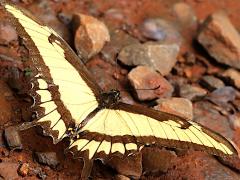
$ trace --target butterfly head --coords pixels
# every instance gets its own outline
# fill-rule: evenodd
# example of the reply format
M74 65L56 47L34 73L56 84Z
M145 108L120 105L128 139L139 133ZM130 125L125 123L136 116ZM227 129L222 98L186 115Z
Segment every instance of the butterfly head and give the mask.
M121 99L120 92L121 91L113 89L108 92L105 92L100 95L99 98L98 97L100 103L99 104L100 108L107 108L112 107L117 104L120 100Z

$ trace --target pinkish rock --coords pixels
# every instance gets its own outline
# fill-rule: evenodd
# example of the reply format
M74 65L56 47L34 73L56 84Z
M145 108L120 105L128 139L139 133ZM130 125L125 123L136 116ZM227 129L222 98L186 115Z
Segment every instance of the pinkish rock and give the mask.
M116 175L114 179L117 180L131 180L131 179L123 175Z
M233 130L235 130L240 129L240 114L239 112L237 113L232 115L231 114L229 118L230 122L230 125Z
M73 17L73 21L74 25L75 33L74 43L78 53L83 59L85 62L92 57L101 51L105 43L110 41L110 37L109 32L105 24L102 22L91 16L84 15L79 13L80 14L75 14Z
M142 173L142 165L141 160L142 162L142 157L141 153L135 153L128 156L124 156L124 157L116 155L115 157L114 155L108 160L107 165L108 165L112 167L114 169L120 174L126 176L131 177L135 179L139 179Z
M232 81L232 84L239 89L240 89L240 72L234 69L229 69L225 71L222 75L227 78L231 80L229 81Z
M173 11L175 15L178 19L181 24L184 25L188 25L186 26L193 25L195 22L196 24L197 17L196 19L195 13L191 6L190 7L187 3L181 2L174 4L173 9Z
M188 179L207 180L205 179L212 180L235 180L240 179L240 174L223 165L212 156L209 155L204 153L198 152L192 152L185 155L183 156L178 158L175 162L174 161L172 167L168 172L168 173L162 175L160 179L171 179L176 176L176 179L182 179L184 176L184 179Z
M219 62L240 69L240 36L239 34L230 21L226 15L222 12L218 12L209 16L205 21L201 28L197 38L200 44L207 50L209 54L213 57Z
M0 24L0 42L5 44L9 44L12 41L16 41L18 40L18 36L16 31L11 25L5 24Z
M119 54L118 59L124 64L130 66L144 65L152 68L161 73L162 76L169 74L175 64L177 60L177 56L179 51L179 46L176 44L164 44L150 43L146 43L144 44L136 44L127 46L123 48Z
M143 170L143 174L149 174L166 173L168 169L171 165L172 162L176 160L177 156L176 155L173 151L170 151L162 149L162 150L158 148L149 148L145 147L141 152L142 152L142 158Z
M1 162L0 165L0 175L1 179L6 179L11 180L20 179L17 172L18 168L18 164L17 163L9 162Z
M139 66L130 71L129 75L128 73L128 78L131 84L134 88L136 90L137 96L138 99L143 101L144 100L152 100L156 98L165 97L170 97L173 91L173 88L171 84L162 76L161 75L150 68L146 66Z
M193 111L192 102L190 100L183 98L171 98L167 99L161 99L157 100L158 105L154 107L154 109L165 112L172 114L174 114L188 120L192 120L193 116Z

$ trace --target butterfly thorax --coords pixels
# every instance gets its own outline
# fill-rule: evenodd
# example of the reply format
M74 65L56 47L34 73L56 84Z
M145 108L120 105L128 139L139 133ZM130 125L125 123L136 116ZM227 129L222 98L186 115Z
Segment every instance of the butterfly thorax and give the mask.
M98 107L99 109L110 108L117 104L120 100L121 99L120 95L120 91L118 90L113 89L108 92L105 92L101 93L97 99L98 99L99 105Z

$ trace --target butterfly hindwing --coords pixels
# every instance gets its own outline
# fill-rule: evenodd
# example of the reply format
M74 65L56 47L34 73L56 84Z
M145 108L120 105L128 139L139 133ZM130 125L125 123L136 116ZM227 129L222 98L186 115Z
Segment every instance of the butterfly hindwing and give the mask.
M10 22L14 24L20 37L23 39L24 43L29 51L29 55L30 59L25 63L31 71L31 75L30 80L33 86L29 89L29 93L35 101L32 107L37 116L36 124L41 124L45 132L53 137L55 142L57 142L63 138L69 126L74 126L79 123L93 110L98 106L96 96L101 89L89 79L89 75L84 66L69 47L56 32L30 17L25 11L7 3L2 3L2 5L8 13L7 16Z
M101 157L117 152L123 155L137 150L144 145L153 145L172 148L192 149L195 150L201 150L217 156L227 156L236 155L237 153L234 147L222 136L196 123L182 119L172 115L164 113L140 106L141 107L120 103L117 109L104 109L97 113L93 118L82 130L82 134L86 136L72 143L70 147L75 151L88 151L88 158Z

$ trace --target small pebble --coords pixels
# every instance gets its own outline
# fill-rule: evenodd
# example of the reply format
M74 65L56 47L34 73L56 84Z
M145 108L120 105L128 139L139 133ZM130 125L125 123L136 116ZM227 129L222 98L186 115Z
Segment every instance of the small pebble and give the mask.
M8 44L13 41L17 41L18 40L18 36L16 31L14 27L8 24L0 24L0 42L4 44Z
M114 179L115 180L131 180L131 179L123 175L116 175Z
M22 149L23 146L22 145L20 136L18 131L15 127L11 126L7 128L4 131L4 137L6 141L8 146L11 150L14 149Z
M52 168L56 168L59 163L59 161L55 152L36 152L35 154L35 158L39 163L50 166Z
M239 112L235 114L229 116L230 124L231 128L234 130L236 130L240 128L240 113Z
M187 84L185 85L180 86L180 96L184 98L186 98L192 101L202 98L205 96L206 96L207 92L206 90L200 87L192 85Z
M221 88L225 86L222 80L219 79L213 76L206 76L208 75L204 76L203 77L201 81L201 84L209 90L212 91L216 89Z
M196 24L197 18L193 9L193 8L186 3L184 2L181 2L174 4L173 9L173 11L175 15L178 19L179 22L184 26L188 27L193 25Z
M142 101L147 100L151 100L162 97L169 97L172 95L173 89L172 85L162 76L158 73L150 68L146 66L138 66L130 71L128 75L128 79L129 79L131 85L132 85L136 92L137 98Z
M178 29L175 27L169 22L163 19L158 18L152 19L146 19L140 26L140 30L145 37L149 39L158 41L162 43L175 44L179 45L180 47L182 40L182 38L179 32L175 29Z
M23 177L27 176L29 171L29 164L27 163L23 163L18 170L18 174L22 176Z
M154 107L154 109L176 115L188 120L192 120L193 116L193 108L192 103L190 100L183 98L176 98L172 97L174 98L165 99L161 99L157 100L158 105Z
M234 69L229 69L225 71L222 75L223 77L227 78L231 81L233 85L239 89L240 89L240 72Z
M110 41L110 35L108 29L104 23L93 17L82 14L78 13L80 14L75 14L73 17L73 23L75 32L74 43L78 53L83 59L84 62L86 62L92 57L101 51L105 43Z
M161 73L162 76L168 75L176 63L177 61L177 57L179 50L179 46L176 44L164 44L150 43L146 43L144 44L136 44L127 46L122 49L118 56L118 59L124 64L130 66L144 65L152 68Z

